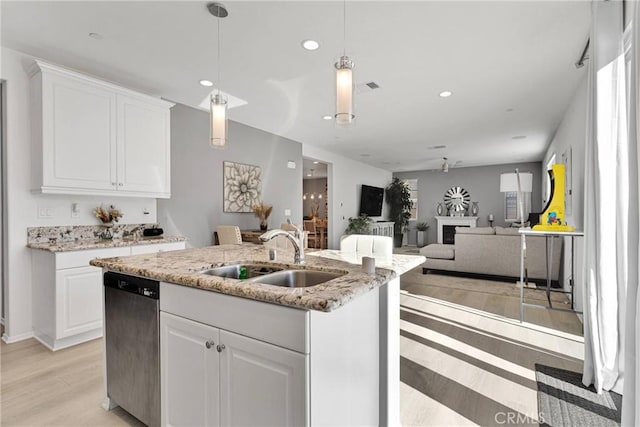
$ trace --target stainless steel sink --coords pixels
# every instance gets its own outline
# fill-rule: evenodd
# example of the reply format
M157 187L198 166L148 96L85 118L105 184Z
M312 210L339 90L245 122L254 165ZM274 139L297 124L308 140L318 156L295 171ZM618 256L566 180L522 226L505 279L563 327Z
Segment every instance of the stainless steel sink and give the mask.
M250 282L254 282L286 287L308 287L317 285L345 275L347 273L341 273L313 270L284 270L251 279Z
M245 267L247 271L247 278L251 278L265 275L283 270L282 267L260 264L245 264L241 263L239 264L234 264L217 267L203 272L205 274L226 278L239 279L241 267Z

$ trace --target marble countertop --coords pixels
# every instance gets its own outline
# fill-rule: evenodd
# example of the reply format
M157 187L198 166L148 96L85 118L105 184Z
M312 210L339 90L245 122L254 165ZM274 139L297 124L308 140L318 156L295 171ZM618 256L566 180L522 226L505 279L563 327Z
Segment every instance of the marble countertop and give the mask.
M112 240L100 239L85 239L61 242L55 242L28 243L27 247L34 249L44 250L52 252L60 252L110 248L168 243L186 241L187 239L181 236L162 236L164 237L145 238L141 237L137 238L111 239Z
M359 257L334 251L320 251L307 254L304 265L293 264L293 250L278 250L276 261L268 262L268 249L265 245L244 245L224 245L132 256L97 259L92 260L89 264L112 271L141 276L153 279L281 305L328 312L336 309L363 294L381 286L405 272L422 264L425 260L423 256L395 255L384 264L382 259L376 259L377 267L374 274L368 274L362 271ZM256 263L280 266L286 269L310 269L345 273L345 275L327 282L315 286L303 288L290 288L224 278L203 274L205 270L225 264L238 263ZM383 265L388 268L379 268Z

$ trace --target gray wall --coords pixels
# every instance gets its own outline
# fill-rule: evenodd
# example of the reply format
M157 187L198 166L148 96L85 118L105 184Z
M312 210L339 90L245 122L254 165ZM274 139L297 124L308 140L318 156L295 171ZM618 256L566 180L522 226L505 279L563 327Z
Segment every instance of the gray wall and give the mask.
M472 201L478 201L479 213L478 226L488 226L488 214L494 214L494 226L505 226L504 215L504 194L499 191L500 173L512 172L517 168L522 172L531 172L533 176L533 191L531 197L532 211L541 211L541 162L536 162L477 167L459 168L450 168L448 173L444 173L440 170L431 170L395 173L393 174L401 179L418 179L418 221L410 221L409 244L416 244L415 222L427 222L430 226L428 230L428 243L435 243L437 239L437 232L435 219L437 204L442 201L446 191L453 186L460 186L469 192Z
M212 233L219 224L239 225L241 229L259 229L259 220L251 213L223 213L223 161L231 161L260 166L262 170L262 198L265 203L273 205L273 211L269 218L269 227L279 227L286 219L284 209L291 209L291 221L300 223L302 219L302 144L229 120L229 140L225 149L214 149L209 146L209 116L206 112L178 104L171 109L171 199L158 201L158 222L164 227L167 234L179 234L189 238L188 246L196 247L212 245ZM287 161L295 161L296 169L288 169Z
M303 184L303 194L307 194L307 199L303 201L303 215L307 216L311 216L311 206L313 202L317 203L319 207L318 212L318 218L327 218L326 208L327 200L327 178L316 178L314 179L304 179ZM315 199L311 201L310 195L315 193ZM322 194L322 199L317 198L318 194Z

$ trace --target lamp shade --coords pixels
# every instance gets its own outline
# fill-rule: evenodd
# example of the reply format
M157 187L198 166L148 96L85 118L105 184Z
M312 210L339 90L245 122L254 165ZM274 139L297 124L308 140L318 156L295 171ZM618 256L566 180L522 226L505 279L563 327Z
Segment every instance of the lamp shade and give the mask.
M342 125L350 124L354 120L353 107L353 72L352 74L353 63L348 57L342 56L339 62L335 64L336 70L336 114L335 112L336 123Z
M500 192L516 192L520 191L525 192L532 192L532 173L525 172L523 173L504 173L500 175ZM518 186L518 174L520 178L520 189Z
M225 96L218 94L211 96L210 107L210 122L211 126L210 135L210 143L212 147L219 148L224 148L226 144L227 140L227 100Z

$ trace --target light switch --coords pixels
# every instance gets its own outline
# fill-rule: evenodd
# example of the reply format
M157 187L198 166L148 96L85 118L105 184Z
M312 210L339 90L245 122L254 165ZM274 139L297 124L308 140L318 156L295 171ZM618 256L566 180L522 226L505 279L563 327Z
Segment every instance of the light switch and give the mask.
M71 217L74 218L78 218L79 216L80 209L79 208L79 204L77 203L72 203L71 210Z
M289 209L285 209L284 211L284 215L288 217L289 216L291 216L291 210Z
M296 163L293 161L288 161L287 163L287 167L291 169L295 169L296 167Z

